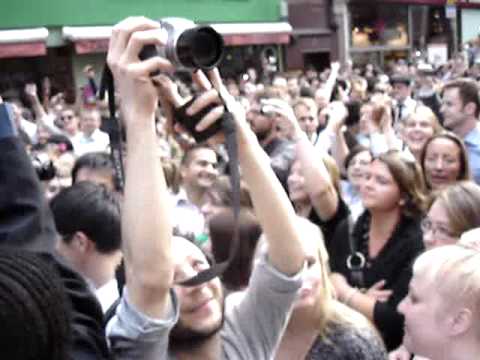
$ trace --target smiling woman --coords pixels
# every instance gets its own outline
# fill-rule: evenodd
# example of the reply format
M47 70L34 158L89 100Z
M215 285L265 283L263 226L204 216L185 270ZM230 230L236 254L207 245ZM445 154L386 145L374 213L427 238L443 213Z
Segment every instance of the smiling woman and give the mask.
M436 116L430 108L422 105L416 108L414 113L413 113L405 120L404 133L404 138L406 145L417 161L419 161L422 150L428 139L441 131L441 127Z
M420 156L420 162L424 175L426 187L431 190L438 190L457 181L466 180L471 180L471 174L468 159L468 155L462 140L454 134L450 132L443 132L433 136L427 140Z

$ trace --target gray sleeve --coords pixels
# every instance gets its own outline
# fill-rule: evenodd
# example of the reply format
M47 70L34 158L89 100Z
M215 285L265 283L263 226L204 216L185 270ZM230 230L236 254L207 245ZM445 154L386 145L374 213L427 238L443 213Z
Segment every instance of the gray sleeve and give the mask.
M302 277L303 271L293 277L289 277L279 272L268 263L266 256L262 256L255 266L248 288L242 301L227 311L222 337L225 355L227 359L254 359L258 360L271 359L284 331L290 315L292 307L302 283Z
M154 319L145 315L138 310L129 302L127 289L125 289L121 300L116 311L116 315L108 322L106 330L112 353L116 360L133 360L137 359L142 360L159 360L168 359L168 340L170 331L178 321L179 313L179 304L175 294L172 289L170 294L171 298L171 306L165 319Z

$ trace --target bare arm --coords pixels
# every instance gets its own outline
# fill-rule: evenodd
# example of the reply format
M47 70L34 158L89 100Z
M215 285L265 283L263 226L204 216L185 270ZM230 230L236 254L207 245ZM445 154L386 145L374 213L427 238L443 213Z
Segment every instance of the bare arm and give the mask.
M325 91L326 99L330 100L336 83L340 68L340 64L337 62L335 62L331 64L331 71L325 85Z
M25 88L25 92L33 108L37 125L45 127L49 133L54 134L63 134L62 130L55 126L53 120L52 116L47 114L45 110L38 97L37 88L35 84L31 83L32 84L26 84Z
M267 108L281 116L284 122L288 122L288 127L291 129L292 139L296 144L296 159L301 163L301 168L305 183L305 188L309 196L311 203L318 215L323 221L327 221L334 216L338 206L338 195L332 182L331 177L321 157L329 155L316 149L313 144L309 141L307 136L302 130L299 125L292 108L285 102L281 100L273 99L268 101L269 107Z
M148 75L157 70L169 70L171 66L165 59L158 57L141 62L138 59L138 53L145 44L161 44L161 35L158 31L158 23L142 18L129 18L114 26L107 61L114 75L116 87L122 99L121 110L126 125L128 138L124 202L122 212L122 240L127 273L127 286L130 302L139 310L149 316L156 318L164 317L170 306L169 290L173 280L173 264L171 250L171 239L172 229L168 204L168 196L166 184L156 152L156 140L154 122L154 115L158 100L157 92Z
M270 160L259 144L257 139L247 123L244 109L227 92L221 81L217 71L212 71L210 75L212 82L225 96L228 100L230 110L234 115L237 129L239 150L239 158L243 177L250 191L256 214L264 232L268 245L268 255L270 263L278 270L284 274L291 275L298 273L304 264L305 256L298 229L294 210L284 190L270 166ZM210 90L197 99L190 107L194 113L216 99L216 90ZM200 131L217 119L205 119L196 127Z

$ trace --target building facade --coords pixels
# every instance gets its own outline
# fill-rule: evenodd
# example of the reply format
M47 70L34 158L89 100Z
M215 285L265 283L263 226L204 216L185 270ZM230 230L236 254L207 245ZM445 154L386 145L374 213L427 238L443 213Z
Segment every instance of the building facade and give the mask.
M291 39L286 51L286 62L288 70L304 69L311 66L318 70L329 66L330 62L339 58L338 40L337 33L338 25L335 18L333 0L290 0L288 3L288 20L293 29Z
M112 25L125 17L142 15L155 19L166 17L184 17L199 23L212 24L224 37L227 47L222 66L226 73L233 76L246 65L259 66L266 49L274 49L274 55L278 56L277 66L282 67L282 46L290 41L291 27L285 20L284 11L281 0L205 0L201 1L171 0L154 1L148 0L127 1L67 0L39 0L35 1L9 1L2 5L0 16L0 95L6 92L21 93L21 85L30 80L40 84L42 78L49 77L53 92L59 90L66 91L67 100L73 101L86 81L81 73L86 64L94 65L99 77L104 64Z

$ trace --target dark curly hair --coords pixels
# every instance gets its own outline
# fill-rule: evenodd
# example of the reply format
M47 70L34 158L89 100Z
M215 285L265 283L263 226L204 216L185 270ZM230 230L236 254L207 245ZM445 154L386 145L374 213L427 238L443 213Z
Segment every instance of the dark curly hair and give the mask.
M70 321L71 307L66 295L60 278L55 269L37 254L23 250L0 248L0 323L2 324L0 332L0 346L2 358L20 360L65 360L69 359L67 350L70 344Z

